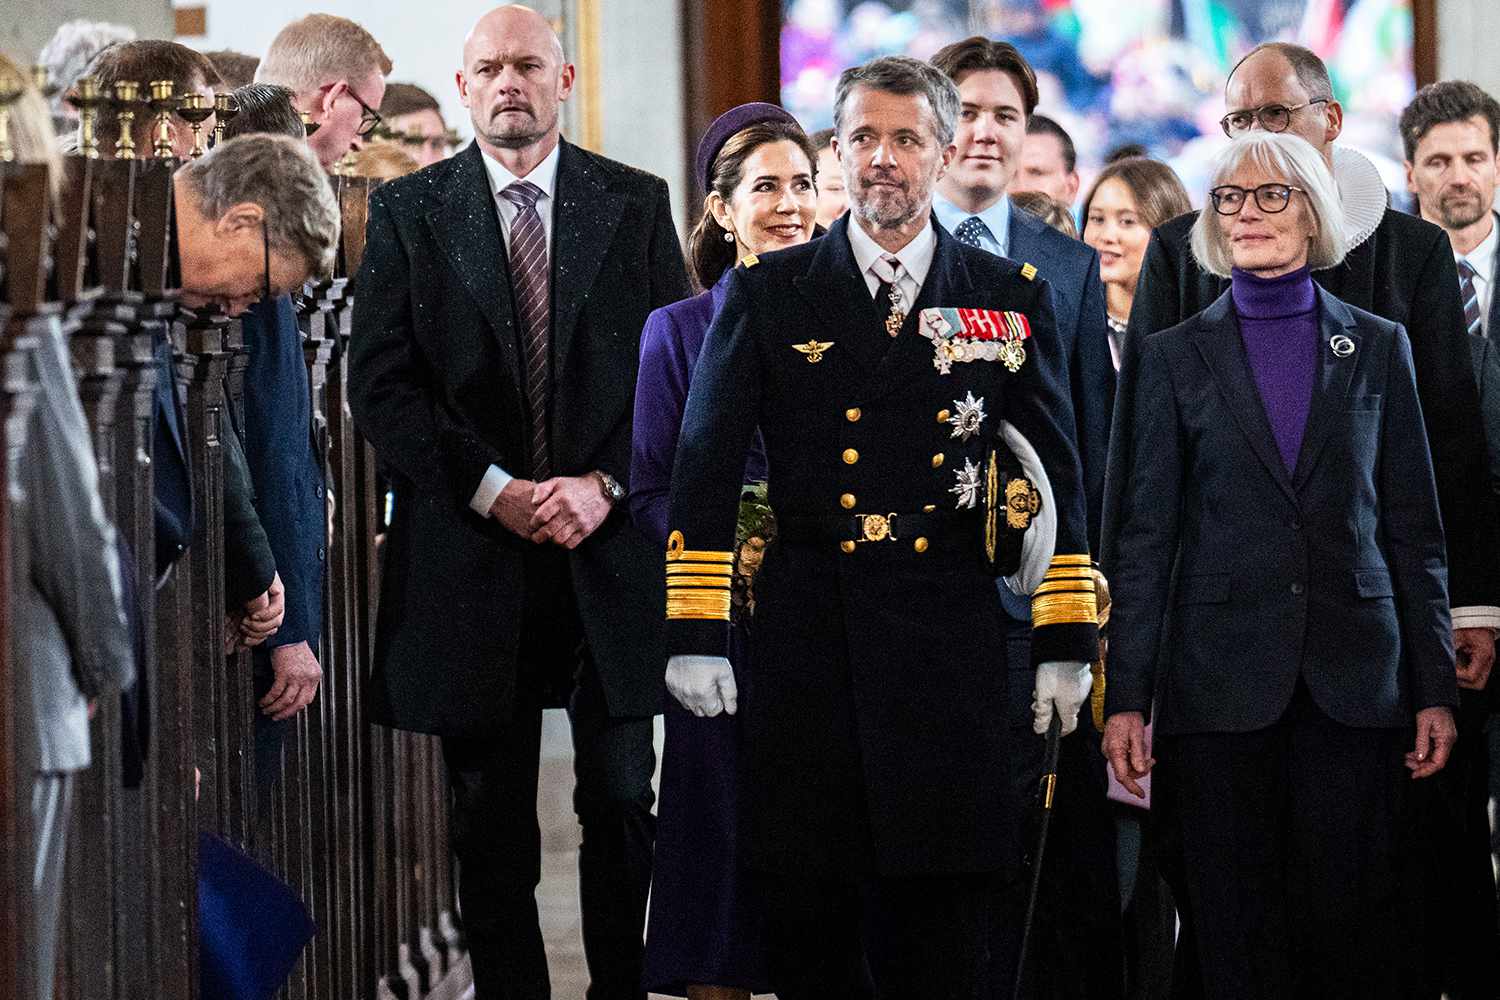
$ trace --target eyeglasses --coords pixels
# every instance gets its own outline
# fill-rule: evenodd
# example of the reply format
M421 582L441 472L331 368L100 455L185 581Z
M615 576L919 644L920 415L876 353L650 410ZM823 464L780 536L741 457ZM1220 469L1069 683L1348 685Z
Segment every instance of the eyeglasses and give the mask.
M355 134L362 138L369 136L374 130L381 126L383 120L380 114L357 95L352 88L346 85L346 92L361 106L361 118Z
M1327 104L1332 99L1320 98L1302 104L1290 106L1279 104L1268 104L1256 108L1233 112L1223 117L1220 121L1221 128L1230 139L1247 133L1257 121L1265 131L1278 133L1286 131L1289 126L1294 112L1318 104Z
M1259 209L1268 214L1277 214L1284 211L1290 203L1292 192L1297 191L1307 194L1304 188L1280 183L1266 183L1249 190L1235 185L1222 185L1209 190L1209 197L1216 212L1221 215L1230 216L1238 214L1243 208L1247 196L1252 194Z

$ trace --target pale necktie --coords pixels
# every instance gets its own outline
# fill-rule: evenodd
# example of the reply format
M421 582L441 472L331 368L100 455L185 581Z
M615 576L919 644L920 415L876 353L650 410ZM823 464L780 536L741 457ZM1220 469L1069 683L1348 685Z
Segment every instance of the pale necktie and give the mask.
M884 328L891 337L898 336L906 316L905 297L899 282L903 271L901 263L897 258L887 255L881 255L872 263L870 270L880 282L875 298L878 312L883 315Z

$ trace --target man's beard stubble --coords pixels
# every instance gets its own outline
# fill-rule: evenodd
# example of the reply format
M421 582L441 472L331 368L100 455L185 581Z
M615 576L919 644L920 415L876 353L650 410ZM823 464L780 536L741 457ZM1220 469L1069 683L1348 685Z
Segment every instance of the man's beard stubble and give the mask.
M1471 197L1455 198L1438 198L1438 214L1442 221L1444 228L1452 230L1465 228L1477 222L1485 216L1489 210L1484 206L1481 198L1476 194Z
M497 148L520 149L534 145L550 132L556 124L558 115L556 109L546 123L539 120L534 109L526 107L527 117L524 122L504 128L498 126L493 122L496 116L492 115L489 121L482 123L474 121L475 130L483 136L486 141Z
M900 189L882 188L883 197L872 197L871 185L863 177L857 178L858 184L851 193L850 204L854 214L862 221L881 229L899 229L914 219L921 210L924 202L929 203L936 176L936 170L920 188L926 197L914 196L912 185L897 180Z

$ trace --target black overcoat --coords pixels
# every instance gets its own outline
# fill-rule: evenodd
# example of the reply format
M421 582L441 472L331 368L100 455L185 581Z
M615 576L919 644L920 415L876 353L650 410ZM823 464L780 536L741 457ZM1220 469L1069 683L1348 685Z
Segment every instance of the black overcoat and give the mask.
M393 473L396 508L385 547L370 698L375 722L426 733L484 735L510 716L516 693L516 657L526 596L523 561L529 543L471 511L468 504L491 463L522 478L530 475L529 424L509 272L497 211L480 148L473 144L449 160L383 186L371 196L367 246L357 281L351 352L351 405L358 426ZM664 181L562 141L557 174L550 256L553 386L550 424L554 475L575 476L601 469L627 486L639 341L649 311L690 294ZM663 577L660 553L634 528L622 503L568 559L579 615L613 715L651 715L661 710Z

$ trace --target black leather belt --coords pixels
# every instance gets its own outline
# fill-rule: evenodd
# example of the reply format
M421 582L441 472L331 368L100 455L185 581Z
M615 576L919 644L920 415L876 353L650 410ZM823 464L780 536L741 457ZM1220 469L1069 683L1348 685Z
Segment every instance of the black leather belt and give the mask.
M893 512L884 514L859 514L819 516L791 515L778 517L778 536L780 540L795 542L852 541L858 543L907 540L938 534L955 526L958 519L948 513L930 512L903 513Z

